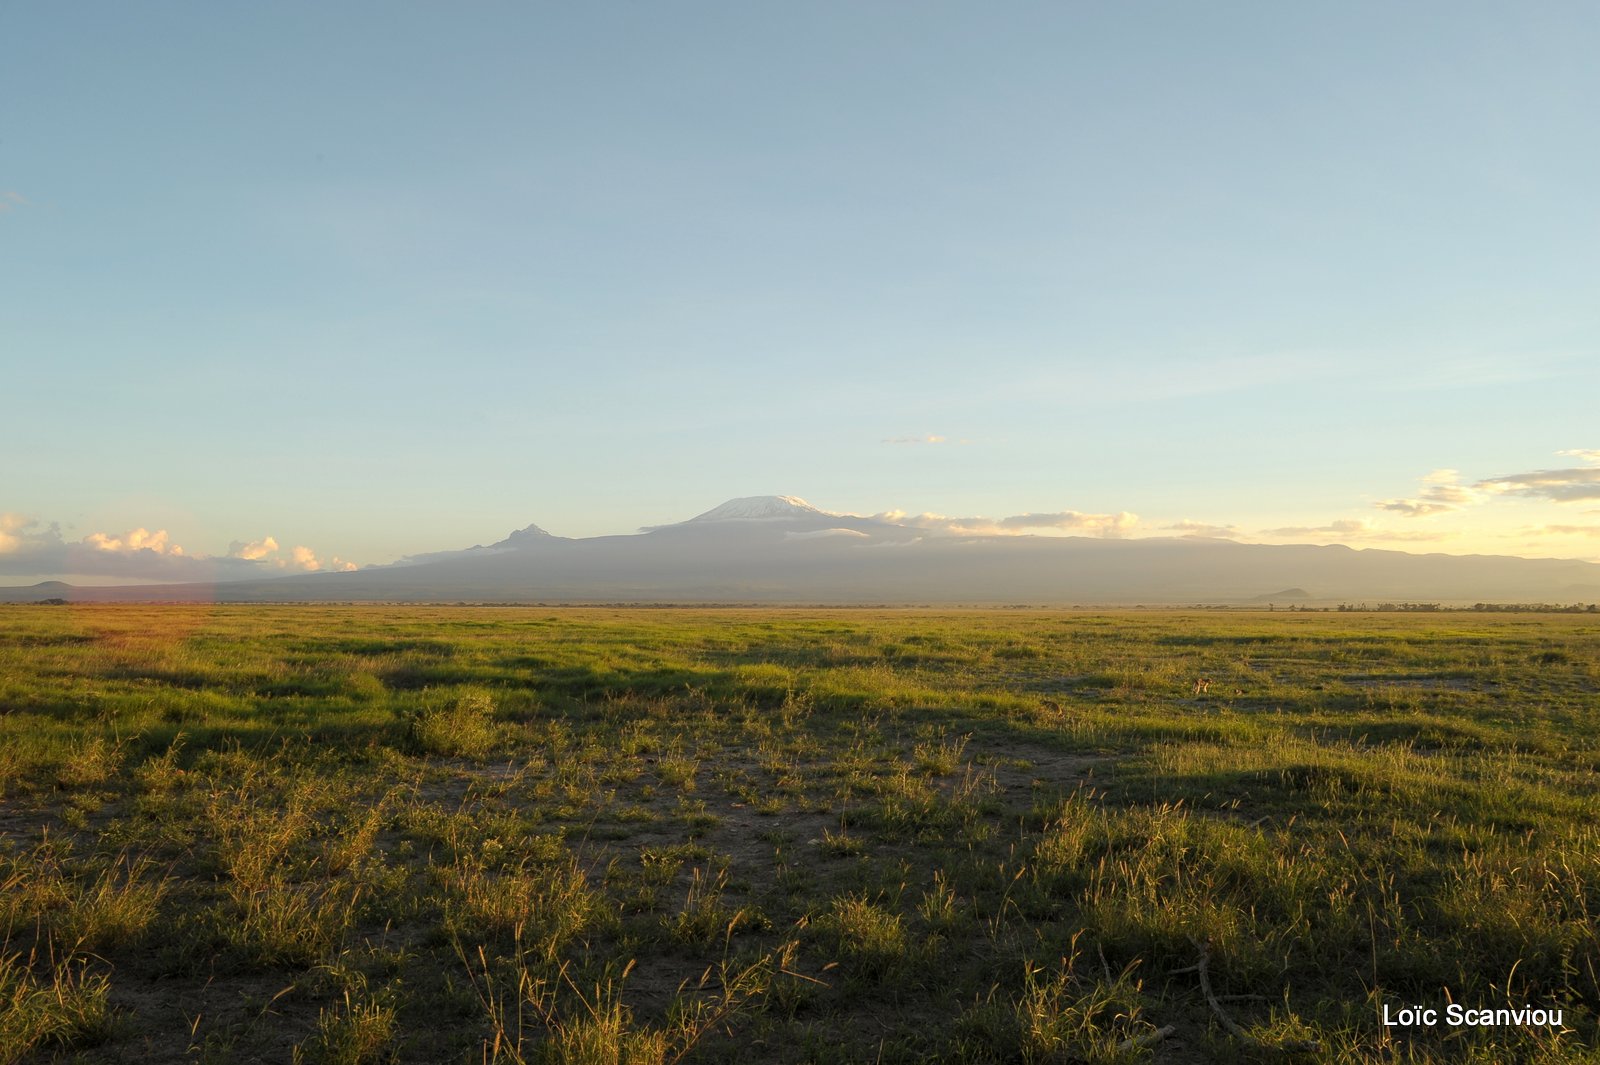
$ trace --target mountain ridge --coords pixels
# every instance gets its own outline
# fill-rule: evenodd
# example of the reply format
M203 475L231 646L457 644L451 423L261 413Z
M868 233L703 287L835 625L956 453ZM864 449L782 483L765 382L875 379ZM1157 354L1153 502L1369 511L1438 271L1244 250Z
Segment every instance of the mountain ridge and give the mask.
M1600 565L1574 560L1412 553L1331 545L1264 545L1217 539L951 534L877 518L827 512L793 495L733 498L690 519L626 535L567 538L531 524L490 545L407 557L397 563L344 573L321 573L191 585L75 586L48 590L78 600L259 601L736 602L790 603L1133 604L1258 603L1280 597L1300 601L1567 602L1600 598ZM0 600L44 599L44 588L0 588Z

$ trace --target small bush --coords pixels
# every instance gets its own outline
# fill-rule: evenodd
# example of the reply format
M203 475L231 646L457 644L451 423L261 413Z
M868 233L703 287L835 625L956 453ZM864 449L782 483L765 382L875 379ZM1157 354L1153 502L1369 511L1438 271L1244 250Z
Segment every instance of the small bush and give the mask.
M479 758L485 756L494 745L496 734L493 719L494 703L489 693L479 690L471 690L459 694L448 706L440 706L425 699L422 706L402 715L406 745L416 753Z
M771 924L759 910L749 907L729 907L722 902L727 883L726 872L720 872L712 877L704 877L698 867L693 872L682 909L675 914L662 917L663 924L671 939L681 945L707 944L730 937L743 926L765 927Z
M821 922L823 929L833 938L835 948L856 974L872 979L884 979L897 972L908 959L908 941L902 917L860 896L851 895L834 900L830 911Z
M965 1055L970 1058L1019 1062L1029 1065L1069 1061L1110 1063L1145 1059L1135 1041L1153 1030L1142 1017L1143 995L1139 982L1132 978L1131 969L1105 981L1075 972L1076 953L1051 969L1030 961L1025 963L1021 991L1008 1001L991 1001L971 1009L960 1019Z
M90 971L87 962L55 964L45 980L36 976L30 961L15 953L0 956L0 1065L13 1065L27 1057L32 1050L48 1045L66 1048L81 1047L103 1039L107 1030L109 979L104 973Z
M939 776L951 775L959 766L969 737L963 736L958 738L945 738L935 742L917 743L913 752L917 771L924 773Z
M159 905L170 883L170 878L150 879L152 863L145 859L126 859L119 868L115 866L105 869L92 884L80 890L77 897L60 918L63 938L80 950L101 950L123 946L140 940L157 916Z
M294 1050L293 1065L367 1065L392 1059L394 1055L396 1008L386 995L374 997L346 990L341 1003L323 1011L319 1018L317 1035Z
M461 934L508 936L548 959L554 959L570 941L593 929L607 927L617 919L606 905L603 895L590 887L582 869L572 858L551 864L525 862L513 869L493 871L463 860L438 873L449 893L445 909L447 924Z
M75 746L56 772L56 783L65 788L85 787L104 783L111 778L121 764L121 747L97 736Z
M264 965L312 965L327 958L354 920L361 900L362 889L339 881L326 884L293 884L277 881L250 890L237 882L228 885L233 907L212 914L222 922L218 929L223 940L242 955Z

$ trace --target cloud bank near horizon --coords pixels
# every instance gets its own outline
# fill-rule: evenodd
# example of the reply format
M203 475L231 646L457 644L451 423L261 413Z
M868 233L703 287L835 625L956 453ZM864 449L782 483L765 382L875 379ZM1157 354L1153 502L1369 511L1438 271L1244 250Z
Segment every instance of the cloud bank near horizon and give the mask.
M1474 488L1492 495L1510 495L1559 503L1576 503L1600 500L1600 450L1576 449L1557 453L1576 456L1589 464L1585 466L1536 470L1488 478L1475 483Z
M913 515L901 510L890 510L871 515L873 519L911 527L965 536L1008 536L1025 535L1034 530L1054 529L1110 538L1128 537L1139 525L1138 515L1126 511L1113 514L1096 514L1073 511L1022 514L996 519L979 516L969 517L954 517L928 512Z
M1337 519L1320 526L1289 526L1262 530L1267 535L1280 538L1325 540L1330 539L1341 542L1353 540L1370 540L1412 542L1442 541L1452 538L1454 534L1448 532L1389 529L1379 525L1368 518Z
M1422 522L1424 527L1396 528L1380 524L1369 517L1338 517L1325 523L1261 528L1263 536L1285 539L1346 542L1363 541L1419 542L1459 540L1467 534L1460 530L1427 526L1433 520L1510 502L1564 506L1600 501L1600 449L1563 449L1555 454L1576 458L1587 465L1517 472L1464 481L1459 468L1437 468L1420 477L1415 495L1375 500L1370 507L1412 522ZM1498 537L1524 546L1554 539L1592 537L1589 526L1546 520L1500 531Z
M1239 539L1241 534L1239 528L1232 524L1220 525L1185 518L1177 522L1159 527L1164 531L1176 532L1185 537L1206 538Z
M124 580L179 582L249 579L275 573L349 572L357 565L335 556L323 561L311 547L295 544L286 554L274 537L232 542L224 556L193 553L173 542L168 530L139 527L119 533L92 532L77 540L67 540L58 522L47 522L17 513L0 513L0 576L36 577L45 575L86 576Z
M1577 554L1590 554L1586 544L1600 537L1600 526L1562 519L1576 506L1583 515L1600 513L1580 506L1600 500L1600 449L1566 449L1556 453L1580 464L1470 479L1454 467L1436 468L1418 478L1415 494L1382 499L1366 504L1399 524L1350 513L1267 527L1184 518L1148 520L1129 510L1093 512L1068 509L1014 514L997 518L890 509L863 516L937 534L967 537L1067 534L1115 539L1167 535L1232 539L1241 542L1411 544L1466 542L1504 544L1503 553L1546 549L1563 541ZM237 580L267 576L355 570L356 565L338 556L325 557L305 544L286 544L271 535L231 541L224 553L210 554L188 550L166 529L139 525L120 531L97 530L70 540L59 524L16 512L0 512L0 578L87 577L124 581L175 582ZM461 552L435 552L402 559L414 563L455 556ZM814 534L844 536L843 529Z

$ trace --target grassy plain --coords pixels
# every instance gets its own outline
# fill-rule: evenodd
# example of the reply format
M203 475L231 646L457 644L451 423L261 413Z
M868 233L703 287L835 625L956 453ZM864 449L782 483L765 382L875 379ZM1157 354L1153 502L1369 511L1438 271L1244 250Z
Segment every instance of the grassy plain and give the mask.
M0 607L0 1061L427 1062L1569 1062L1594 1060L1600 999L1600 626L1583 615L300 607ZM1383 1028L1381 1007L1559 1007L1564 1027Z

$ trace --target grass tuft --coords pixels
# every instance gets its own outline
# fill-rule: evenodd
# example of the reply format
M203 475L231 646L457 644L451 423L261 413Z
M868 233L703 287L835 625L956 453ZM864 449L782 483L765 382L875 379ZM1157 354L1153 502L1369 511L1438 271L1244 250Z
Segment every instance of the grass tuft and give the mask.
M474 758L485 757L497 742L497 731L493 721L494 700L486 690L467 690L442 703L441 697L425 690L421 704L401 714L405 743L415 753Z

